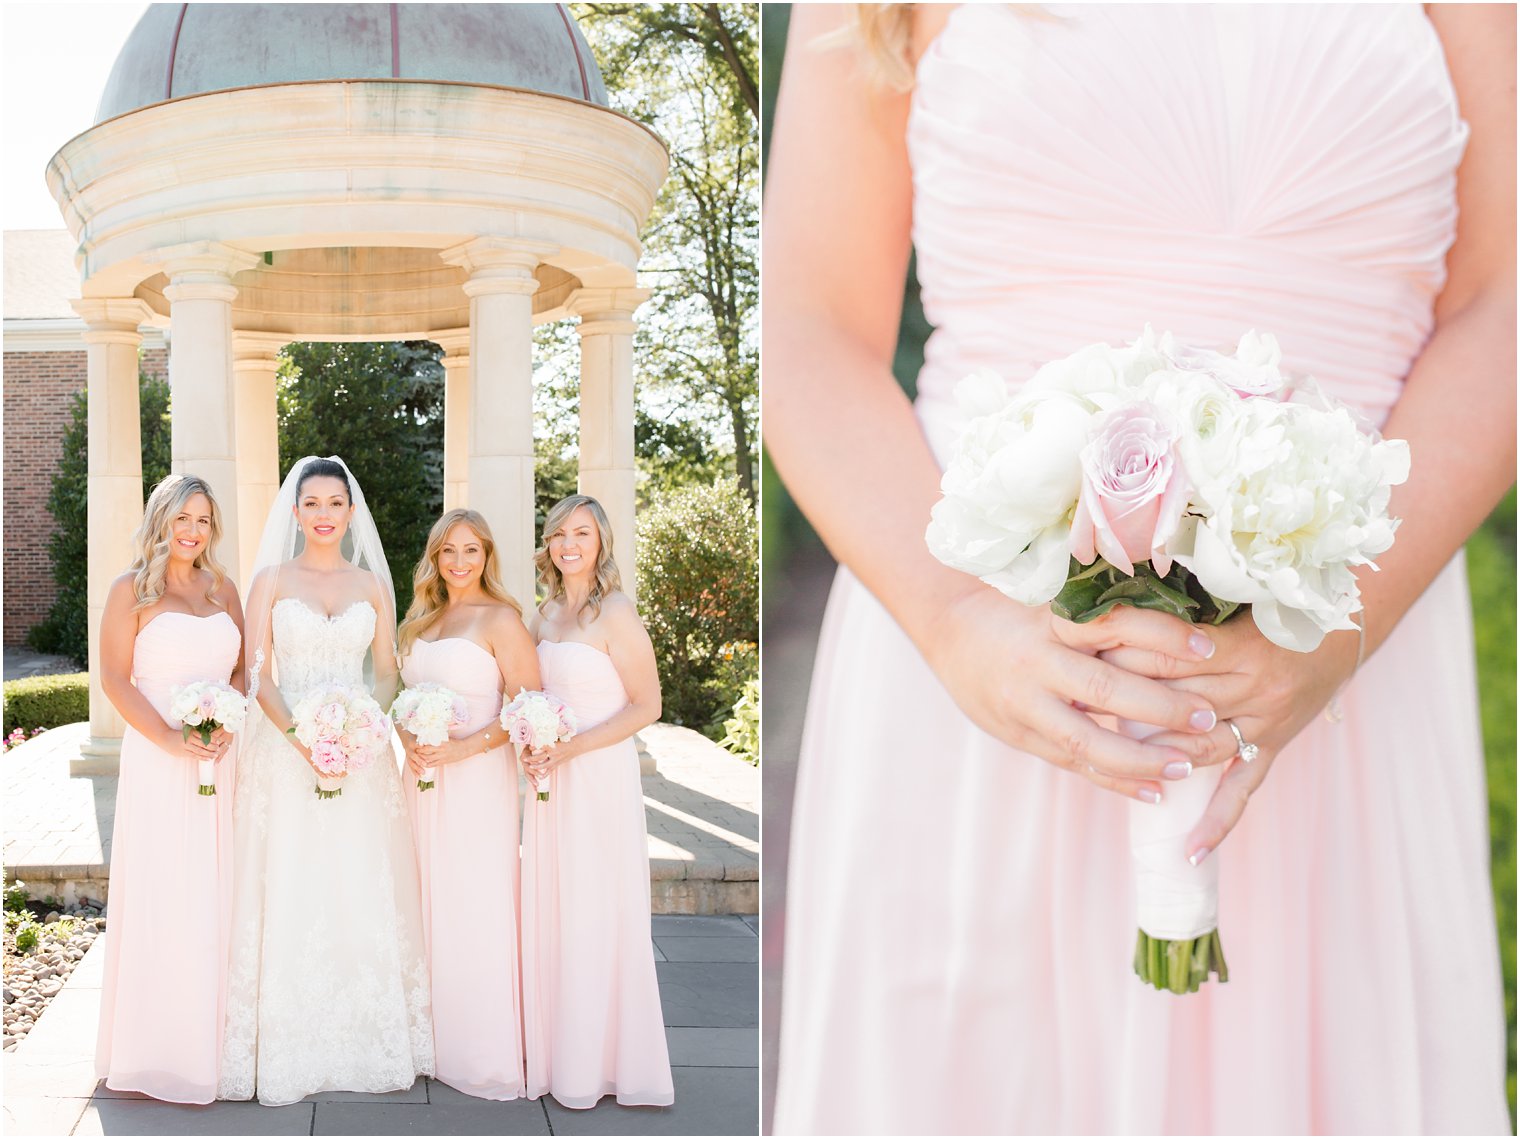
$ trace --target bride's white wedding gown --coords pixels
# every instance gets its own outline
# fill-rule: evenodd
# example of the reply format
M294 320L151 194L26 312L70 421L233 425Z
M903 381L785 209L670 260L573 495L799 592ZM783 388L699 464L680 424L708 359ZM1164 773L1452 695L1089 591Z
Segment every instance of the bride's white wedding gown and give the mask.
M417 873L398 769L387 757L345 777L340 797L318 799L313 770L267 718L260 716L240 759L235 810L236 880L220 1098L285 1104L326 1089L377 1092L410 1087L418 1074L434 1072L434 1055ZM297 598L284 598L273 604L271 623L277 681L288 707L321 682L363 685L363 661L373 636L377 613L364 601L328 618Z

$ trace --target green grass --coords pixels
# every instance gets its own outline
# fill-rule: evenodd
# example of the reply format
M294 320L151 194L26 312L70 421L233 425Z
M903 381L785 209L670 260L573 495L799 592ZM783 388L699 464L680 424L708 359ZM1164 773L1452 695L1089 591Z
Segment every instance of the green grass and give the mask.
M1513 489L1467 544L1468 571L1475 622L1475 638L1490 810L1492 879L1504 977L1508 1047L1508 1097L1512 1124L1516 1107L1516 941L1516 579L1516 497Z

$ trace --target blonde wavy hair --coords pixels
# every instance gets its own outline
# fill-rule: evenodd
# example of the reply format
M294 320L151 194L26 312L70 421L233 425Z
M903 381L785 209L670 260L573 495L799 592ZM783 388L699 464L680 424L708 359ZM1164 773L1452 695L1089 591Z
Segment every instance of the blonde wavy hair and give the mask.
M599 501L590 496L577 494L564 498L548 511L542 533L542 544L534 553L534 564L538 579L546 589L545 604L565 595L563 576L549 555L547 543L550 535L560 528L574 511L584 505L590 512L598 529L599 547L591 588L584 606L577 614L577 622L581 624L586 610L590 610L592 620L599 616L604 599L611 594L621 590L621 579L613 555L613 533L607 516Z
M850 37L859 48L873 78L888 87L901 92L909 91L914 85L913 43L915 4L862 3L854 5L856 15Z
M509 606L521 616L523 611L520 603L509 594L502 582L494 537L483 515L473 509L457 508L445 512L431 528L424 551L415 568L413 578L413 599L398 629L397 638L397 656L404 658L415 642L441 619L447 603L447 587L438 564L441 549L450 530L457 524L464 524L472 530L482 545L485 556L480 582L483 592L494 600Z
M210 486L201 477L185 474L170 474L154 487L147 500L142 521L132 538L135 559L127 569L133 576L133 588L137 603L133 610L139 610L155 604L164 594L173 522L196 493L205 495L210 505L211 533L206 545L193 562L193 567L210 571L212 581L205 594L207 600L216 603L216 595L227 579L226 571L215 558L214 551L222 536L221 515Z

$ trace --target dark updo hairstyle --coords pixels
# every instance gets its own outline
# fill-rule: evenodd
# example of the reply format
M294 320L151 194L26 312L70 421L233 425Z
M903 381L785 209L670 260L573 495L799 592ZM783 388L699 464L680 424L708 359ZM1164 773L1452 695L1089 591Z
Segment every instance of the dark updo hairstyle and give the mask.
M347 471L343 465L330 459L318 458L310 461L303 467L297 485L297 499L299 500L305 482L314 477L331 477L341 480L351 504L353 500L353 495Z

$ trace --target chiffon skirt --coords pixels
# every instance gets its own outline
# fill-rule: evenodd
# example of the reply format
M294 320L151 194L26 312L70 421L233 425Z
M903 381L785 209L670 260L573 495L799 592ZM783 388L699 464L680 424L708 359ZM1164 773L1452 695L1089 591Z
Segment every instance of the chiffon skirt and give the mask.
M129 727L122 741L112 852L103 985L95 1067L110 1088L173 1102L205 1104L215 1100L222 1038L232 899L232 811L236 764L234 747L216 767L217 795L200 796L197 762L163 750Z
M1490 884L1485 777L1476 703L1471 618L1461 557L1447 567L1342 695L1343 721L1315 720L1278 759L1220 851L1221 931L1231 978L1183 998L1145 988L1130 971L1136 929L1123 799L984 735L961 714L885 610L844 570L833 588L813 682L798 782L789 881L776 1133L1506 1133L1504 1005Z

